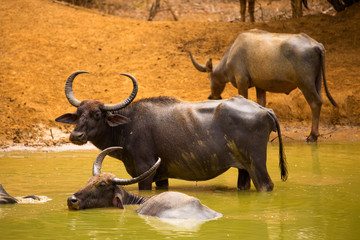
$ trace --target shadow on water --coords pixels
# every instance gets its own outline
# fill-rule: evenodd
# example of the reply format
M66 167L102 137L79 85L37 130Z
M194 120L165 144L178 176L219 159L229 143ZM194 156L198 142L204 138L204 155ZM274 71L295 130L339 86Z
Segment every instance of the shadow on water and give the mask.
M223 214L222 218L205 222L167 222L151 217L142 217L136 214L137 206L128 206L123 210L114 208L79 211L68 211L65 200L72 194L85 185L91 175L92 163L99 151L39 153L21 152L0 153L0 181L9 194L16 196L23 196L31 194L46 196L53 200L38 204L25 203L14 205L0 206L0 225L1 239L59 239L97 239L182 239L187 238L208 239L355 239L360 233L360 205L358 200L360 196L360 167L359 163L360 143L343 143L296 144L287 144L285 149L289 166L289 179L285 182L281 182L278 164L278 145L269 143L267 162L269 173L275 185L274 191L269 193L258 193L252 185L250 191L236 191L237 169L232 169L212 180L201 182L192 182L170 179L170 190L182 192L200 199L202 203L214 210ZM121 161L105 161L103 171L113 172L120 178L128 178ZM138 191L136 185L125 186L128 191L144 196L151 196L162 191Z

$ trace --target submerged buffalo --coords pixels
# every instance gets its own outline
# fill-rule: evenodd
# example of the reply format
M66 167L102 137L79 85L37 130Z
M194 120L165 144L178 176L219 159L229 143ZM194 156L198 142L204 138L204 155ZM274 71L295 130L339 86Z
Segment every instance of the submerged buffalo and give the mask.
M13 197L6 192L1 183L0 184L0 204L15 204L19 202L19 200ZM38 197L34 195L29 195L22 198L30 198L35 200L40 201L39 197Z
M198 64L190 53L191 60L196 69L202 72L208 72L210 80L211 92L209 99L220 99L226 83L231 82L233 86L238 89L238 93L246 98L248 97L248 88L256 87L257 100L259 104L265 107L266 103L266 91L278 93L284 93L288 94L296 88L299 88L310 106L312 113L312 126L310 135L306 139L311 142L316 141L319 135L318 131L320 112L322 104L321 89L321 80L323 80L326 94L331 103L335 106L338 106L328 91L325 76L325 50L323 45L305 34L283 34L271 33L255 29L250 31L239 34L231 43L218 65L213 67L211 58L203 65Z
M123 161L127 171L132 177L140 175L148 169L161 157L162 162L156 174L139 183L139 190L150 190L154 181L158 187L168 187L168 178L175 178L194 181L208 180L222 174L231 167L239 168L238 189L250 189L250 177L258 191L272 191L273 183L268 173L266 165L269 134L273 131L278 131L281 178L285 181L287 177L286 163L279 123L274 112L240 96L227 100L195 102L186 102L170 97L156 97L132 102L136 95L138 86L136 80L133 76L126 74L133 82L134 88L130 96L121 103L110 105L94 100L86 100L81 102L75 98L72 89L72 82L76 76L85 71L78 71L71 74L67 80L65 87L65 93L70 103L77 108L76 113L68 113L58 117L55 121L76 125L70 136L71 143L82 145L90 141L101 150L113 146L120 146L124 148L113 152L110 155Z
M120 179L111 173L101 173L101 165L106 155L112 151L121 149L121 147L111 147L102 151L94 162L93 175L90 179L87 185L72 196L68 198L67 202L69 210L79 210L92 208L115 207L123 209L125 205L129 205L142 204L136 212L142 215L153 216L161 218L187 219L198 220L208 220L217 218L223 215L214 211L202 204L198 199L179 192L165 192L148 198L135 195L126 191L122 186L136 183L145 179L153 175L159 166L161 161L160 159L147 171L139 176L132 179Z

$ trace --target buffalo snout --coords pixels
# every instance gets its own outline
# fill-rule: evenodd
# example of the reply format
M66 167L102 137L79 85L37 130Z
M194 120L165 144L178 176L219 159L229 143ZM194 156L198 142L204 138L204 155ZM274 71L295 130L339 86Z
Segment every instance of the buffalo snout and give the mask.
M81 209L79 207L79 201L74 195L70 197L67 200L67 204L69 209L72 210L77 210Z
M70 136L70 141L75 144L78 145L82 145L87 143L87 137L85 133L84 132L72 131L71 135Z

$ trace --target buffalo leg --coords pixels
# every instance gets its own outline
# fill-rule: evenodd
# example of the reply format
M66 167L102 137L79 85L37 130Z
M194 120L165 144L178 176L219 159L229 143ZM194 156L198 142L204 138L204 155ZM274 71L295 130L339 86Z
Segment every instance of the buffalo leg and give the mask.
M240 190L249 190L250 188L250 176L248 172L246 170L242 169L238 169L238 180L237 189Z
M266 106L266 91L265 91L261 89L256 87L256 92L257 100L258 104L259 104L264 107Z
M248 0L248 10L250 18L251 23L252 22L255 22L254 14L254 10L255 0Z
M238 90L239 95L242 95L244 98L248 98L248 91L249 79L246 77L239 77L235 76L236 83Z
M311 109L312 115L312 125L310 134L305 141L310 142L316 142L319 135L319 129L318 131L319 125L320 113L322 104L321 95L320 95L316 92L315 87L311 90L307 88L305 89L300 89L302 92Z
M320 117L321 103L312 103L310 105L312 113L312 125L310 134L307 138L307 142L316 142L319 135L319 121Z
M246 0L240 0L240 7L241 21L244 22L245 22L245 18L246 6Z
M266 166L266 164L255 164L249 171L251 178L257 191L261 192L265 192L272 191L274 186L274 185L268 173ZM257 160L253 159L254 162L257 162L255 161Z
M247 169L253 183L257 191L262 192L267 192L273 190L274 185L268 173L266 164L267 154L267 144L268 138L265 136L260 137L262 138L256 137L258 138L248 139L253 142L257 142L257 146L252 147L248 149L248 153L245 157L245 161L247 164Z
M139 190L152 190L152 179L151 177L147 179L146 179L141 182L138 183L138 186Z
M168 179L164 179L166 180L156 181L156 189L162 189L167 190L169 186L169 184Z

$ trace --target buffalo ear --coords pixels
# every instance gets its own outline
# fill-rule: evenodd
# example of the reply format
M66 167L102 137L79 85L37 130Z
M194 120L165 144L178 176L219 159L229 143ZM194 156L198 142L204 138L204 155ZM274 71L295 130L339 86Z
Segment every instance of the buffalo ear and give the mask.
M77 114L75 113L67 113L55 119L56 122L59 122L69 124L76 124L77 120Z
M114 127L124 124L129 123L130 121L130 119L124 116L118 114L114 114L108 113L106 117L106 122L107 122L109 126Z
M213 71L212 59L211 58L207 60L206 65L206 71L210 73Z
M120 193L116 193L115 197L113 199L113 203L114 207L116 207L120 209L124 209L122 202L122 197Z

